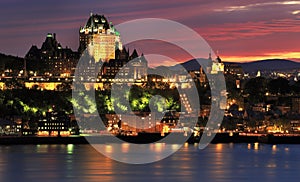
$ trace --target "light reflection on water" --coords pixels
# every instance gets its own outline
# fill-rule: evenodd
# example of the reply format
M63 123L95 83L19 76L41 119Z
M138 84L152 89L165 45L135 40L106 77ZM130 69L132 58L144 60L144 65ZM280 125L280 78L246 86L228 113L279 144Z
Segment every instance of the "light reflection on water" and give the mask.
M299 171L300 163L300 145L269 145L256 143L254 144L212 144L203 150L198 150L198 145L183 145L180 151L168 158L158 162L144 165L130 165L117 162L105 157L97 152L95 149L88 145L28 145L0 146L0 181L82 181L86 182L93 181L195 181L288 181L298 181L300 175ZM165 144L154 144L149 148L159 154ZM126 153L130 152L131 144L123 144L120 152ZM111 152L115 152L110 145L104 145L102 149Z

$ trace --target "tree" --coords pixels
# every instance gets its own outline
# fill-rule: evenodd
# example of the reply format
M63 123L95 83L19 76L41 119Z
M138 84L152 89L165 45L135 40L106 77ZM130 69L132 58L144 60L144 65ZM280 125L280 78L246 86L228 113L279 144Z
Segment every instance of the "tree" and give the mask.
M279 77L279 78L271 80L268 84L268 91L273 94L286 94L290 92L291 90L291 86L290 88L289 81L287 79Z
M19 80L15 78L11 78L13 79L9 79L5 80L5 87L8 89L21 89L25 88L25 85L23 80Z
M238 100L241 98L241 93L240 89L237 88L236 83L237 77L233 75L225 75L226 85L226 87L228 94L227 98L229 99L233 99Z
M266 92L267 92L267 80L263 77L255 77L257 78L252 78L246 82L245 86L245 90L244 90L246 94L248 94L249 101L254 102L252 103L262 102L264 101L264 97Z
M71 89L71 83L69 82L62 82L61 84L57 85L56 89L59 91L70 91Z
M292 92L296 95L299 95L300 93L300 81L295 82L292 86L291 84L291 88L290 86Z

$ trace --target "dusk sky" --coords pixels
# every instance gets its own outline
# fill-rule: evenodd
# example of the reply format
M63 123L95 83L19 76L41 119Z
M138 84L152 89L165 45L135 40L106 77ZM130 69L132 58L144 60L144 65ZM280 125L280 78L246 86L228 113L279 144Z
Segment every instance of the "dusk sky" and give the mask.
M167 0L152 1L146 0L132 1L134 0L116 0L112 1L96 0L66 0L62 1L54 0L2 0L0 8L0 52L23 57L32 45L36 45L40 47L48 32L57 34L57 39L64 47L68 46L77 51L78 45L79 27L85 24L91 11L96 14L103 14L114 24L118 24L130 20L141 18L163 18L177 21L191 28L199 33L210 45L216 53L218 49L219 54L224 61L250 61L271 58L285 58L293 60L300 60L300 1L275 1L241 0L237 1L227 0L218 1L196 0L177 0L174 2ZM137 48L138 52L149 53L156 53L170 55L177 61L185 61L191 58L175 47L170 45L165 46L160 43L155 46L155 43L150 42L146 45L138 42L128 47Z

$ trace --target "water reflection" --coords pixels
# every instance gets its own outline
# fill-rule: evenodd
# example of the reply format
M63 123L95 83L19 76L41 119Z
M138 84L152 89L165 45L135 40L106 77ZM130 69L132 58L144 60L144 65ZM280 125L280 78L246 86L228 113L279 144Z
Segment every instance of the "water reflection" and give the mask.
M258 150L259 148L259 143L255 142L257 143L254 143L254 150Z
M93 181L196 181L272 181L294 180L300 177L299 171L300 162L300 147L297 145L269 145L256 143L254 144L215 144L209 145L205 150L198 150L197 146L185 144L177 153L168 158L156 163L141 165L129 165L114 161L98 153L95 149L88 145L36 145L0 146L0 181L82 181L86 182ZM129 153L132 148L130 144L122 144L120 151L113 151L111 145L101 145L102 149L112 153L116 152ZM148 148L159 154L165 144L155 144ZM179 146L171 146L175 148Z
M129 151L130 144L128 143L123 143L121 144L122 146L122 153L128 153Z

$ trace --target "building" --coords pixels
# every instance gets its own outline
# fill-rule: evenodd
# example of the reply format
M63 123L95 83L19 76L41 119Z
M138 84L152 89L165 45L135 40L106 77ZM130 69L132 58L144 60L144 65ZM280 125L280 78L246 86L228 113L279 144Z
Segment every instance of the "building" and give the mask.
M129 66L128 64L129 68L130 78L132 78L136 80L140 80L147 79L147 71L148 65L146 60L143 56L137 59L133 59L135 60L130 61Z
M195 70L189 71L190 76L195 80L193 81L197 81L195 82L199 81L200 84L204 84L208 82L206 81L208 81L205 73L204 72L202 67L201 66L199 70Z
M78 52L81 53L88 48L92 54L96 62L102 61L105 62L109 61L111 59L115 59L115 52L117 49L122 50L122 44L120 40L120 34L115 29L111 22L109 22L104 15L100 15L91 13L89 19L84 27L80 27L79 34L79 45Z
M299 114L300 112L300 98L296 97L294 98L292 98L292 112Z
M104 15L92 14L91 12L89 19L84 27L80 27L79 34L79 45L78 52L83 56L87 56L86 61L79 66L79 70L80 80L85 81L96 81L96 79L100 81L107 82L123 82L135 79L143 80L142 76L147 74L148 63L143 56L140 57L135 49L130 56L129 50L126 50L122 45L120 38L120 33L116 31L112 23L108 21ZM116 80L114 79L117 74L120 79Z
M69 117L62 111L50 111L46 113L46 117L45 118L40 120L38 124L38 135L61 136L66 136L70 135L70 129L69 131L70 125L70 117Z
M26 68L25 72L29 72L29 76L43 75L52 76L65 77L69 77L74 74L75 68L79 57L78 53L73 51L69 47L63 48L56 38L56 34L48 33L45 40L42 45L40 49L37 46L33 45L28 52L25 57L26 63Z
M19 128L16 127L16 123L10 120L6 120L0 119L0 136L5 135L16 135L19 131L18 132Z
M117 82L134 82L136 81L141 82L146 81L147 77L148 64L146 59L142 56L139 56L135 48L132 53L131 53L123 47L120 38L120 34L115 29L111 22L109 22L103 15L91 14L84 27L80 27L79 34L79 45L78 52L72 51L69 47L63 48L57 39L55 33L48 33L40 48L33 44L27 53L18 73L17 72L18 77L24 77L25 87L28 88L38 88L48 90L55 90L58 86L64 82L69 82L77 79L84 82L95 82L100 83L115 82L115 77L118 73L118 78L123 77L124 79L118 79ZM6 89L4 82L0 82L0 89ZM79 77L75 79L74 76L75 70L79 73ZM96 88L101 88L104 86L100 84ZM83 61L77 62L82 58L85 60Z
M130 56L126 59L120 59L108 60L110 61L104 63L103 66L103 70L101 75L99 75L103 78L111 79L115 78L116 75L118 75L116 79L119 79L113 81L120 82L133 82L137 80L141 80L146 81L147 77L147 73L148 65L147 61L143 55L139 57L136 50L134 50L131 56Z
M290 120L291 131L294 132L299 132L300 130L300 121L298 120L292 120L291 122Z
M216 60L212 62L211 74L218 74L220 72L224 72L224 64L219 56L217 56Z
M237 64L231 63L226 63L224 67L224 73L227 74L231 74L239 76L243 76L244 74L244 72L241 66Z

